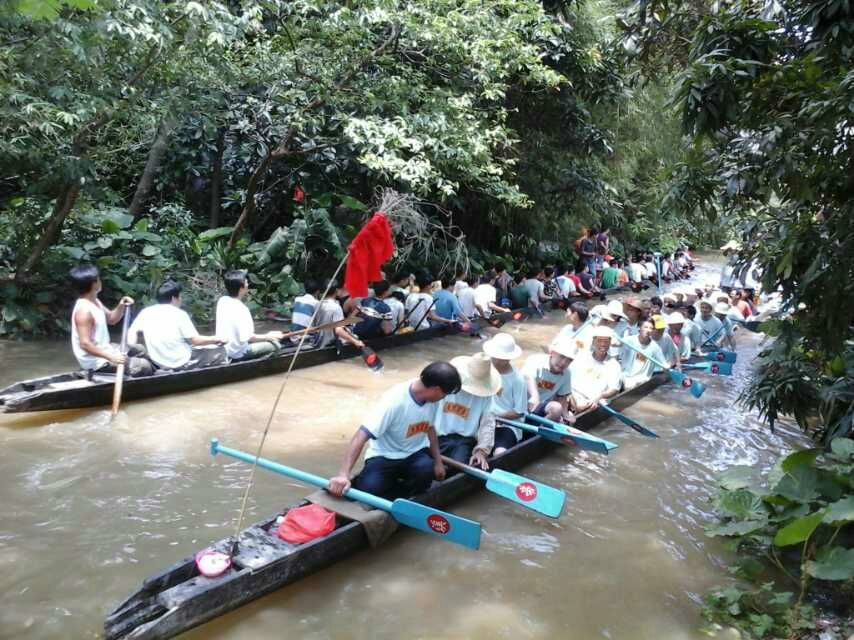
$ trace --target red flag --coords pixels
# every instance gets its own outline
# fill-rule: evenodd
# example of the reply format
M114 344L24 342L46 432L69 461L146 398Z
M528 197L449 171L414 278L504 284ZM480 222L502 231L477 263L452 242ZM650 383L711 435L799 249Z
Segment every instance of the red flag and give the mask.
M368 293L368 284L381 278L380 268L392 255L394 251L391 227L384 213L377 211L357 235L350 244L345 279L345 287L352 297L365 297Z

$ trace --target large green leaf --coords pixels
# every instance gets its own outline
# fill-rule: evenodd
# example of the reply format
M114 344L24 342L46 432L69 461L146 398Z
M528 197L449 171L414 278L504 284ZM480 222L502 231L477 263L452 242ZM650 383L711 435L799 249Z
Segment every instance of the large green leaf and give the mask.
M825 547L819 550L815 560L807 562L806 569L809 574L815 578L826 580L846 580L854 577L854 549L847 549L837 546L829 549Z
M739 519L744 519L755 520L764 519L768 513L768 509L760 498L749 491L741 489L736 491L724 491L720 493L715 502L717 508L721 511L723 515Z
M819 449L807 449L795 452L785 457L782 462L781 466L784 472L788 472L798 466L804 465L811 466L813 465L820 451Z
M729 468L718 476L718 482L722 487L731 491L746 488L754 484L757 476L756 469L753 467L740 465L736 465Z
M809 538L821 522L824 515L824 511L820 511L798 519L779 530L775 536L773 541L776 546L786 546L800 543Z
M707 528L705 533L710 537L718 537L741 536L761 530L769 523L765 520L748 520L744 521L735 521Z
M850 496L846 498L830 504L826 511L823 521L826 523L832 523L836 524L854 521L854 496Z
M836 457L845 462L854 458L854 439L838 437L831 442L831 449L834 457Z
M133 223L133 217L119 210L99 211L102 218L101 229L107 233L115 233L122 229L130 228Z
M220 227L207 230L200 233L198 237L200 241L209 242L216 239L228 236L232 233L232 227Z
M819 480L817 471L811 467L803 465L799 465L784 474L782 478L773 489L774 493L796 502L803 503L809 503L816 499L818 495L817 491Z

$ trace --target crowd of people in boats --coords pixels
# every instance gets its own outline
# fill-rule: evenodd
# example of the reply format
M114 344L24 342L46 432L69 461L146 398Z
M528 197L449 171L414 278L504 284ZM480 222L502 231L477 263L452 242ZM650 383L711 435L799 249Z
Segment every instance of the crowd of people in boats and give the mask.
M496 420L523 418L526 412L571 425L576 414L647 380L664 367L680 370L683 363L706 348L735 347L736 327L757 313L755 292L742 288L717 289L711 282L700 286L678 286L666 294L643 299L635 296L587 306L604 287L643 283L660 273L666 281L688 277L694 259L684 250L648 265L642 255L624 268L618 260L586 261L584 252L577 268L537 268L511 277L502 265L480 275L460 273L435 283L429 274L398 273L373 284L366 298L354 299L337 283L307 282L305 293L294 300L292 322L299 329L328 325L354 315L355 325L334 327L316 334L316 347L339 341L361 347L366 340L399 331L418 331L425 327L471 321L518 307L541 309L546 302L566 301L566 322L548 346L548 352L528 356L520 370L512 365L523 353L511 334L500 332L482 344L482 353L427 365L419 377L391 388L354 434L337 475L329 481L328 491L339 496L351 486L388 498L417 494L446 475L441 455L486 469L490 457L512 447L528 434ZM120 322L130 300L125 298L111 311L97 299L102 285L96 267L77 266L70 275L79 295L72 314L72 347L82 368L96 372L108 371L125 362L130 375L149 375L155 368L173 371L257 358L276 352L289 334L277 331L256 334L252 316L244 301L250 283L244 271L230 271L224 275L225 294L217 301L215 335L200 335L181 305L181 285L171 279L159 286L156 303L143 309L129 327L127 357L110 341L107 324ZM364 468L351 480L352 469L366 447Z

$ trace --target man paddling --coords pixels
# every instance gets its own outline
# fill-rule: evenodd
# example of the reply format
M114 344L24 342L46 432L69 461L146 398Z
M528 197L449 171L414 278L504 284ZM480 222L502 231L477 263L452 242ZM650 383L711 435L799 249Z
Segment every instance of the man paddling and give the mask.
M674 341L667 332L667 323L665 317L661 315L654 315L651 319L653 326L652 339L660 348L664 357L663 362L667 363L671 367L681 371L681 360L679 351Z
M589 347L590 343L590 333L592 329L592 324L588 323L589 312L587 306L581 302L575 302L570 305L566 312L567 323L560 331L555 338L555 340L567 339L574 342L579 353L586 351Z
M78 296L71 314L71 336L72 350L82 369L88 373L114 373L119 365L126 364L125 371L131 376L151 375L152 371L151 363L144 358L145 350L136 344L128 347L128 355L122 354L118 345L111 344L108 327L121 321L129 305L133 304L133 299L127 296L123 297L113 310L108 310L98 298L102 285L98 269L92 265L82 265L72 269L68 275Z
M611 329L605 326L598 326L591 333L591 350L573 361L569 368L572 382L571 406L574 412L582 411L596 405L601 400L612 397L618 393L622 385L622 371L619 362L609 354L613 342L617 341L615 335Z
M668 334L675 345L676 346L680 361L687 361L691 356L692 345L689 333L683 333L685 321L684 315L677 311L666 317L667 329Z
M494 446L495 418L492 402L501 386L501 376L492 366L489 356L484 353L479 353L472 356L463 356L452 359L451 363L461 375L461 389L456 393L447 395L441 400L436 419L436 426L441 454L457 461L487 470L489 466L487 459Z
M225 349L228 357L232 362L259 358L273 353L279 349L284 334L280 331L271 331L264 334L255 333L254 322L250 311L243 301L249 290L249 281L246 272L241 270L231 270L224 275L224 283L227 295L220 297L216 306L216 334L226 340ZM305 290L310 291L310 286L307 282Z
M182 299L182 286L175 281L167 280L158 289L156 298L157 303L142 310L130 326L127 344L138 344L139 332L143 333L149 357L156 366L162 369L177 370L184 370L224 364L226 360L225 350L221 346L227 341L218 336L203 336L199 334L186 311L181 309Z
M496 417L514 420L522 418L528 409L527 383L520 372L513 368L511 361L522 355L522 350L516 343L512 335L501 332L483 344L483 352L490 357L493 365L500 375L501 386L494 399L494 410ZM506 426L497 426L495 430L494 455L499 455L519 442L525 434L519 429Z
M638 335L624 336L621 357L625 388L630 389L639 385L650 379L658 366L652 360L664 361L664 356L659 346L652 340L653 324L649 319L641 323ZM634 346L640 353L626 345Z
M713 307L710 301L704 299L699 303L700 311L700 317L694 320L695 324L699 327L701 333L697 346L701 347L711 339L718 341L722 340L723 336L722 322L718 318L713 315Z
M548 354L535 354L528 357L523 368L528 388L528 405L531 412L557 422L573 423L575 419L569 408L568 399L571 389L571 380L568 368L577 353L574 341L561 338L550 345Z
M626 317L626 321L622 331L621 337L637 335L639 332L640 324L643 312L643 305L639 298L635 297L629 297L623 303L623 310Z
M435 426L438 403L447 395L458 393L462 384L459 372L448 362L434 362L423 369L419 378L396 385L386 392L378 406L370 412L351 440L337 475L330 479L327 489L332 495L341 496L351 487L389 499L411 496L426 491L433 479L442 480L445 476L445 468L441 460ZM350 473L366 444L368 444L364 468L351 482Z

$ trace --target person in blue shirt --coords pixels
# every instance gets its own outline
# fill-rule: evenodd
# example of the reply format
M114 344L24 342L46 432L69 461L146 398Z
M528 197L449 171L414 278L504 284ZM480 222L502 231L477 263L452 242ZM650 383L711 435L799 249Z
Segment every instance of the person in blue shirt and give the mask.
M371 283L375 295L359 300L358 305L358 313L362 320L353 327L353 333L361 340L379 337L393 333L394 327L392 309L384 300L390 296L390 285L386 280Z
M432 322L442 324L452 324L459 321L466 322L470 322L470 320L462 311L458 298L454 295L453 290L455 283L455 279L451 277L444 277L441 282L443 288L433 294L435 301L434 312L437 318Z

